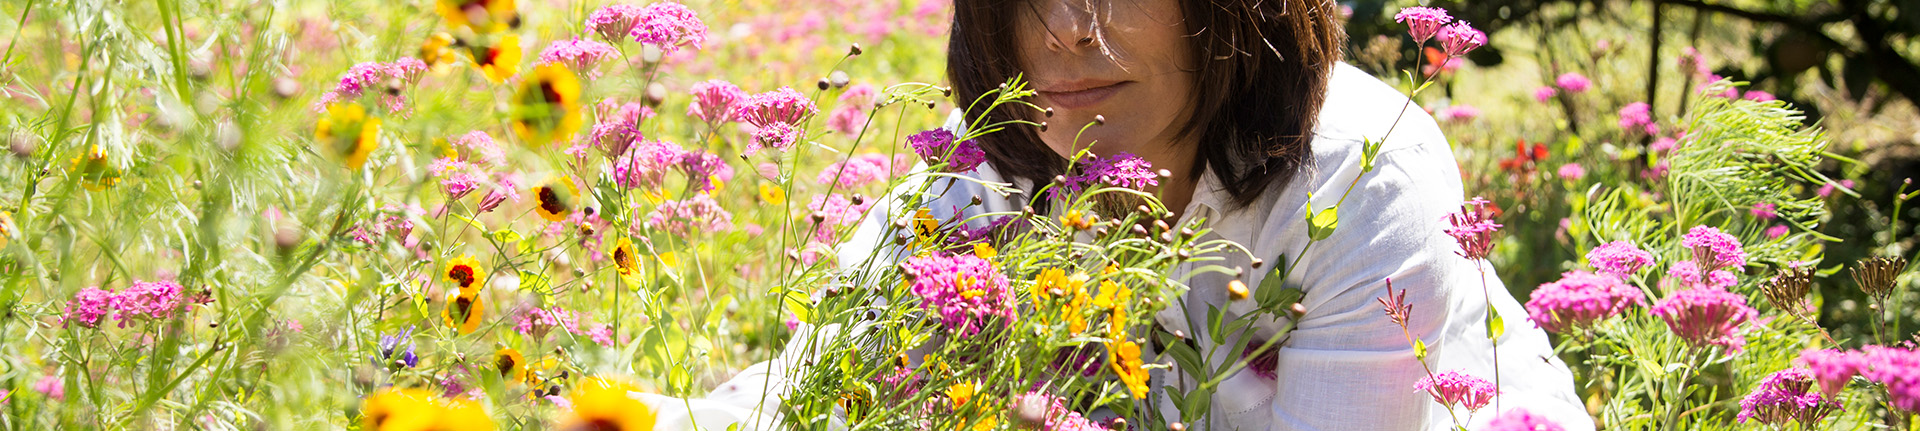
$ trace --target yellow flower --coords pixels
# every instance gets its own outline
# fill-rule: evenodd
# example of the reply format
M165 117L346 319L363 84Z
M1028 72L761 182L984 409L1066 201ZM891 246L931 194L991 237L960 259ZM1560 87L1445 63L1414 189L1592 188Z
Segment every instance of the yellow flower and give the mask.
M120 181L121 175L119 168L113 165L104 149L95 143L85 154L72 159L72 170L80 177L82 187L91 191L99 191L115 186Z
M761 199L772 205L783 205L786 198L785 191L781 188L770 183L761 183L759 186L759 195Z
M496 428L492 419L480 404L472 400L461 398L447 400L442 414L434 430L457 431L492 431Z
M1146 399L1148 373L1144 368L1139 345L1131 340L1108 344L1109 361L1114 371L1136 399Z
M929 209L924 207L916 210L913 220L914 231L916 236L922 242L932 242L935 238L939 226L939 222L933 218Z
M472 293L461 293L450 299L443 309L443 317L448 325L459 329L460 333L470 333L477 329L483 315L484 304L477 291Z
M1084 285L1091 279L1087 274L1078 272L1068 277L1063 269L1051 268L1043 271L1036 279L1032 293L1035 299L1045 299L1057 296L1071 298L1060 310L1061 320L1066 321L1072 334L1078 334L1085 331L1087 324L1083 311L1090 300Z
M474 65L492 82L496 84L504 83L507 79L515 75L522 55L519 36L515 34L507 34L491 44L483 44L477 43L469 46L469 54Z
M459 287L461 293L476 293L484 286L487 275L483 266L475 259L470 256L462 256L452 260L447 266L443 274L443 279Z
M18 230L13 219L11 217L10 212L4 211L0 211L0 248L4 248L8 243L11 238L15 235Z
M1098 308L1111 310L1111 315L1109 321L1109 333L1111 338L1120 339L1124 337L1127 322L1126 307L1132 296L1133 292L1126 287L1110 281L1102 281L1100 285L1101 292L1093 299L1093 305Z
M952 408L957 409L971 401L978 392L978 385L972 382L962 382L950 386L944 391L951 401Z
M512 383L524 381L527 377L526 362L523 356L516 349L504 348L495 352L489 366L494 370L507 382Z
M433 401L434 396L430 392L415 388L400 389L384 388L363 400L361 411L362 430L371 431L399 431L428 430L438 419L440 409Z
M513 130L524 140L533 145L543 145L566 140L581 127L580 100L581 87L574 74L568 71L563 63L556 62L538 66L521 85L514 98L514 106L511 113Z
M465 29L481 33L498 32L518 27L519 21L515 0L438 0L436 9L451 27Z
M1083 213L1076 209L1074 210L1069 210L1062 219L1061 224L1066 227L1074 229L1084 230L1092 227L1093 220L1091 216Z
M669 251L665 252L659 253L657 257L661 264L667 267L678 267L678 261L676 253Z
M574 407L557 429L567 430L578 429L589 429L603 431L647 431L653 428L656 418L652 408L628 394L635 389L629 384L595 377L587 379L574 388L568 399Z
M530 190L535 197L536 211L547 220L555 222L564 221L573 211L579 207L580 201L579 191L570 178L564 177L556 177Z
M976 256L984 260L990 260L997 256L997 251L990 245L986 243L975 243L973 246L973 251Z
M359 170L378 145L377 137L381 122L379 118L368 116L365 108L357 103L333 103L328 105L326 114L316 124L316 140L326 149L321 153L338 158L349 170Z
M449 34L444 32L438 32L428 37L422 44L419 50L419 56L422 61L431 68L439 69L444 66L452 64L456 61L456 52L452 49L455 42L454 38Z
M620 279L630 287L636 288L640 285L641 267L633 242L622 235L617 244L609 253Z

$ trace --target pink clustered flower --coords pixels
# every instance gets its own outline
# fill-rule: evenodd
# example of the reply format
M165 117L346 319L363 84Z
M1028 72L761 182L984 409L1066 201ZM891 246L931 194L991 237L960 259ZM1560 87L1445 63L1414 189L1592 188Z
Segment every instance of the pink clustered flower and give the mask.
M1442 46L1449 57L1459 57L1486 44L1487 38L1484 33L1471 27L1465 20L1453 22L1440 30L1437 38L1442 42Z
M732 228L732 215L708 194L700 193L683 200L666 200L656 206L645 225L651 229L660 229L678 235L686 235L695 230L706 231L724 231Z
M1544 416L1535 414L1523 408L1515 408L1502 413L1494 418L1482 431L1566 431L1563 427Z
M1668 279L1679 284L1682 288L1709 288L1726 289L1737 285L1737 278L1731 271L1721 270L1710 271L1703 273L1695 261L1688 260L1673 263L1669 268L1667 274Z
M1461 212L1449 214L1446 218L1452 226L1444 231L1456 239L1462 251L1456 253L1468 259L1485 259L1490 253L1494 244L1493 236L1502 225L1493 222L1490 208L1488 206L1489 201L1476 196L1463 204Z
M1920 352L1907 348L1868 345L1856 351L1822 350L1809 349L1802 351L1796 362L1807 367L1825 395L1832 396L1843 390L1846 384L1856 375L1884 386L1889 396L1891 405L1900 411L1911 412L1920 411Z
M1626 241L1614 241L1594 248L1585 255L1590 264L1598 273L1624 279L1655 261L1652 254L1637 247Z
M619 54L615 48L608 44L596 41L575 38L558 40L551 43L540 53L538 64L558 63L565 64L571 70L591 79L598 78L601 74L594 68L600 63Z
M1560 280L1541 285L1533 292L1525 307L1536 326L1550 332L1561 333L1576 329L1588 327L1592 324L1621 314L1634 305L1645 305L1644 294L1638 289L1628 285L1620 278L1581 271L1565 272Z
M1419 44L1423 44L1441 31L1442 27L1453 20L1449 13L1445 9L1428 7L1408 7L1400 10L1394 17L1395 22L1409 25L1409 34Z
M1634 102L1623 107L1618 111L1619 119L1617 125L1630 133L1643 133L1647 135L1659 135L1659 127L1651 117L1650 106L1644 102Z
M1714 227L1697 224L1681 237L1681 246L1691 250L1695 259L1701 268L1711 271L1726 268L1737 268L1745 266L1747 254L1743 251L1738 239Z
M806 207L820 224L815 229L814 243L831 244L836 240L837 227L851 225L857 223L875 201L855 197L851 200L839 193L814 197Z
M1097 184L1106 186L1127 188L1139 190L1158 185L1158 176L1153 172L1151 164L1138 156L1130 153L1121 153L1110 156L1087 159L1080 168L1080 174L1067 176L1064 186L1068 192L1077 193ZM1054 189L1056 196L1058 189Z
M936 128L917 133L908 137L907 141L913 152L930 165L945 165L944 172L970 172L986 161L985 153L974 140L959 141L951 131L943 128Z
M1479 109L1469 105L1453 105L1441 109L1435 115L1436 119L1443 122L1469 122L1482 114Z
M694 84L691 88L695 101L688 106L687 116L699 118L708 123L715 124L739 120L734 109L749 97L743 90L728 81L715 79Z
M493 166L505 166L505 155L492 137L484 131L475 130L455 139L451 145L457 149L465 149L467 153L463 159L471 161L477 160L481 163Z
M545 308L533 307L520 314L516 320L514 328L516 332L538 338L543 337L553 328L560 328L575 334L581 334L575 313L557 307Z
M485 182L485 178L472 164L452 158L440 158L431 163L428 168L429 173L441 179L440 183L443 191L452 199L458 199L477 189Z
M667 173L682 162L688 155L688 151L675 143L664 141L645 141L632 146L625 152L614 158L611 166L615 183L623 187L632 188L655 188L664 183Z
M943 325L963 337L969 337L980 332L996 321L1003 327L1011 323L1015 306L1008 279L988 261L970 253L947 256L937 252L929 256L911 258L901 267L911 282L910 290L921 299L923 308L936 315Z
M1763 220L1770 220L1778 217L1777 205L1770 203L1756 203L1750 210L1751 214L1756 217Z
M57 374L48 374L35 381L31 388L51 399L60 400L65 400L65 388L64 383Z
M1855 184L1853 180L1842 180L1837 183L1824 183L1817 191L1817 195L1822 198L1829 197L1836 188L1845 189L1852 189Z
M1581 93L1590 89L1592 85L1591 80L1581 74L1574 72L1569 72L1563 74L1556 78L1555 83L1558 88L1569 93Z
M654 45L660 48L665 55L672 55L684 46L689 46L696 50L700 49L706 39L708 28L693 11L682 4L670 1L661 1L644 6L633 19L633 24L627 35L635 41Z
M1045 406L1044 421L1040 429L1046 431L1107 431L1107 428L1093 422L1079 413L1067 407L1063 398L1057 397L1036 390L1020 395L1016 395L1015 406L1026 406L1030 405Z
M1492 383L1484 379L1466 374L1458 370L1451 370L1426 377L1415 383L1414 389L1428 393L1435 402L1448 407L1459 405L1471 412L1479 410L1489 404L1496 393L1496 389Z
M1532 92L1533 97L1537 102L1544 103L1558 95L1558 91L1555 87L1549 86L1542 86L1537 88Z
M1762 380L1757 387L1742 400L1740 412L1736 418L1743 423L1750 419L1757 419L1760 423L1775 426L1782 426L1792 422L1799 422L1803 429L1811 429L1831 413L1840 410L1842 406L1838 401L1823 396L1822 392L1813 390L1815 379L1812 372L1805 368L1789 368L1771 374Z
M887 179L894 171L894 160L882 154L867 153L850 157L846 161L836 162L822 170L816 179L816 183L823 185L831 185L843 189L851 189Z
M1570 181L1577 181L1581 179L1585 176L1586 172L1583 166L1577 163L1567 163L1558 168L1557 173L1561 178Z
M1757 311L1747 305L1746 297L1718 288L1709 287L1678 290L1670 297L1660 301L1652 307L1651 314L1664 320L1671 331L1685 341L1694 346L1718 345L1736 353L1744 348L1745 339L1739 332L1740 326L1757 315Z
M866 115L865 108L873 104L876 97L876 91L872 85L863 83L850 86L839 98L839 104L829 117L828 122L828 128L845 135L852 135L860 131Z
M1801 351L1799 357L1795 360L1795 364L1804 367L1810 371L1818 383L1822 393L1829 396L1835 395L1842 391L1852 378L1868 366L1865 355L1858 351L1846 351L1835 349L1824 349L1810 348Z
M383 90L370 92L383 95L382 102L389 112L398 112L404 109L405 100L401 93L384 91L390 84L402 89L418 82L427 70L426 63L410 57L403 57L392 62L365 62L354 65L345 73L332 90L322 95L312 108L316 111L323 111L328 104L345 100L357 99L375 89Z
M1790 232L1790 228L1784 225L1776 225L1766 229L1765 234L1769 240L1776 239L1784 236Z
M140 319L149 320L167 320L176 312L181 310L185 303L182 286L172 281L160 281L158 282L136 282L131 286L115 294L112 303L115 313L114 318L120 321L119 326L124 327L132 320Z
M619 40L627 36L632 30L635 23L644 10L638 6L622 3L617 3L596 10L590 14L584 24L586 28L592 31L604 40L611 41Z
M732 116L760 129L754 133L754 139L747 144L744 153L750 156L766 146L781 150L790 147L798 141L804 131L799 128L800 123L818 113L818 108L812 101L790 87L784 86L777 90L750 96L735 108Z
M61 321L66 324L76 324L88 328L96 328L110 312L114 296L113 292L95 287L86 287L75 293L74 298L69 301L62 314Z

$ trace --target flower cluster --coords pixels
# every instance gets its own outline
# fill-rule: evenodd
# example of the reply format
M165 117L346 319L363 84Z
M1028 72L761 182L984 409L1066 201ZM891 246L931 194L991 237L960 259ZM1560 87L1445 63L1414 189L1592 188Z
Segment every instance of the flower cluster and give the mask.
M629 4L618 3L611 5L605 6L590 13L584 24L585 28L591 31L606 41L615 41L625 38L630 33L639 17L645 12L643 8Z
M1620 315L1629 308L1636 305L1645 305L1644 295L1640 290L1626 284L1620 278L1581 271L1564 273L1560 280L1542 285L1532 292L1530 300L1524 305L1535 325L1550 332L1560 333L1589 326L1596 322Z
M990 324L1009 325L1013 317L1014 305L1008 279L989 261L973 254L943 255L936 253L934 255L910 258L901 267L911 282L910 291L922 300L922 307L935 314L943 325L963 337L971 336L987 329Z
M1563 427L1544 416L1535 414L1523 408L1515 408L1504 412L1497 416L1482 429L1486 431L1565 431Z
M729 82L717 79L696 83L690 88L695 101L689 105L687 112L688 117L698 118L708 123L713 124L739 120L735 107L742 105L749 97L741 88Z
M612 46L601 42L576 38L558 40L551 43L539 54L539 59L536 65L541 65L551 63L563 63L571 70L590 78L598 78L601 74L594 68L602 62L619 54Z
M666 200L657 205L647 218L646 226L651 229L663 230L676 235L685 236L696 230L714 232L729 230L733 226L732 215L708 194L701 193L682 200Z
M1409 35L1415 39L1416 44L1422 44L1440 32L1442 27L1453 20L1449 13L1445 9L1428 7L1408 7L1400 10L1394 17L1395 22L1403 23L1409 26Z
M1472 412L1483 408L1491 402L1496 393L1496 389L1492 383L1484 379L1466 374L1458 370L1452 370L1425 377L1414 384L1416 390L1427 392L1435 402L1449 408L1458 405Z
M1811 391L1815 381L1812 372L1804 368L1790 368L1773 373L1762 380L1758 386L1743 399L1737 419L1744 423L1750 418L1771 426L1783 426L1791 422L1798 422L1803 429L1810 429L1831 413L1840 409L1841 405L1837 400L1829 399L1819 391Z
M403 57L392 62L365 62L354 65L343 75L333 89L326 93L313 105L315 110L319 111L334 103L356 99L371 92L383 95L382 102L390 112L398 112L404 109L405 100L401 91L418 82L429 67L421 60L410 57Z
M181 285L172 281L145 282L137 280L132 286L116 292L90 287L78 291L63 310L62 322L90 328L98 327L109 313L119 322L118 326L123 328L135 320L166 320L184 309L188 302Z
M640 10L637 16L633 17L633 24L627 35L635 41L657 46L665 53L671 55L683 47L689 46L696 50L700 49L707 36L707 27L692 10L681 4L670 1L662 1L650 4Z
M1807 368L1812 377L1818 384L1822 394L1832 397L1841 392L1856 375L1868 381L1884 385L1893 406L1907 412L1920 411L1920 352L1912 349L1870 345L1853 351L1810 349L1802 351L1796 363Z
M1053 396L1037 390L1015 396L1014 409L1021 420L1040 425L1039 429L1050 431L1105 431L1108 429L1095 423L1079 413L1070 409L1066 406L1063 398Z
M1464 203L1461 212L1449 214L1447 219L1452 226L1444 231L1455 239L1461 248L1458 255L1470 259L1484 259L1490 254L1494 244L1494 235L1502 225L1493 222L1491 209L1487 200L1476 197Z
M1083 161L1079 168L1079 174L1067 176L1062 186L1066 193L1078 193L1095 185L1101 185L1142 190L1148 187L1158 185L1158 176L1152 169L1151 164L1138 156L1130 153L1120 153L1111 156L1091 158ZM1061 188L1056 188L1049 191L1057 198L1062 192Z
M548 308L532 307L520 314L514 326L516 332L534 337L536 339L543 338L551 329L560 328L575 334L581 333L575 313L568 311L556 306Z
M753 95L744 100L734 110L732 116L759 129L754 134L754 138L746 147L744 153L750 156L765 146L783 150L798 142L805 134L800 127L803 122L817 113L819 109L812 101L790 87L783 87L777 90Z
M1699 225L1690 229L1681 239L1681 246L1692 251L1695 261L1702 270L1715 271L1730 267L1737 268L1745 266L1747 254L1742 250L1742 246L1737 238L1714 227Z
M971 172L987 159L985 153L973 140L961 141L950 131L943 128L936 128L910 135L907 140L909 147L923 160L930 165L945 165L944 172Z
M1460 57L1486 44L1487 38L1483 32L1473 28L1466 21L1457 21L1442 28L1437 36L1449 57Z
M1598 273L1624 279L1636 273L1641 269L1655 262L1652 254L1637 247L1626 241L1614 241L1592 249L1586 255L1588 262Z
M1581 93L1589 90L1592 86L1592 81L1583 75L1576 72L1569 72L1558 76L1555 80L1555 86L1569 93Z
M841 189L852 189L888 179L892 176L901 174L912 166L912 159L904 154L897 157L890 158L882 154L869 153L852 156L843 161L836 162L821 171L816 178L816 184L829 185Z
M411 368L417 366L419 361L412 338L413 328L409 327L396 334L390 335L383 335L378 342L378 353L369 359L372 364L376 366L392 368ZM400 347L404 342L405 350L401 352Z
M1691 345L1698 346L1710 345L1723 347L1731 351L1741 351L1746 339L1739 332L1740 326L1757 315L1757 311L1747 305L1745 297L1719 288L1696 288L1681 290L1655 304L1650 313L1663 319L1672 332Z
M1635 102L1622 107L1618 112L1618 126L1630 133L1641 133L1649 136L1658 135L1660 129L1652 117L1649 104L1642 102Z

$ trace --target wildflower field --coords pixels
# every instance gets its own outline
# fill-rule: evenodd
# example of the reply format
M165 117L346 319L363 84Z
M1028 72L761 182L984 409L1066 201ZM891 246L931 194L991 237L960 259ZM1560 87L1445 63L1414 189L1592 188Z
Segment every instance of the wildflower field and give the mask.
M1132 154L1078 154L1069 173L1035 191L968 178L986 159L974 138L1012 128L1048 127L1019 76L980 100L957 100L945 79L952 0L752 2L645 0L158 0L153 2L3 0L0 19L0 259L0 428L147 430L923 429L1030 430L1206 429L1222 382L1247 372L1269 379L1286 335L1240 336L1261 323L1306 318L1296 264L1315 242L1353 233L1339 222L1369 215L1310 207L1308 248L1234 268L1213 263L1247 249L1175 218L1151 196L1163 175ZM1344 59L1404 92L1447 131L1468 193L1447 223L1459 256L1502 278L1527 315L1487 314L1473 333L1499 340L1515 327L1546 330L1598 429L1920 429L1920 318L1914 298L1920 119L1902 84L1872 71L1920 51L1910 36L1845 40L1796 74L1776 73L1784 51L1747 48L1808 35L1713 2L1533 3L1529 5L1395 2L1328 3L1350 32ZM1404 390L1428 394L1459 430L1582 429L1498 406L1497 376L1430 368ZM1230 305L1197 310L1204 332L1167 331L1152 320L1193 288L1175 271L1227 274ZM1406 329L1410 317L1446 308L1405 299L1412 286L1379 280L1377 318ZM1049 210L984 211L931 204L954 193L1039 198ZM778 375L780 392L725 387L739 373ZM1406 333L1406 360L1428 365L1428 348L1449 342ZM1372 175L1378 145L1370 144L1354 185ZM1032 120L994 121L992 110L1026 112ZM689 407L738 406L722 415Z

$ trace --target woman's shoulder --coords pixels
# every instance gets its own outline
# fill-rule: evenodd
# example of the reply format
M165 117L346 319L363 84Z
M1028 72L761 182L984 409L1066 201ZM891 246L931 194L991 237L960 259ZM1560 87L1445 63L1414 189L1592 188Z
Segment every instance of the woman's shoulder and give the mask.
M1356 151L1362 142L1378 142L1385 139L1381 152L1389 152L1412 147L1433 147L1446 148L1447 142L1433 117L1416 104L1412 104L1402 91L1355 67L1343 62L1333 68L1327 96L1320 110L1315 131L1315 154L1320 156L1322 148L1335 152Z

